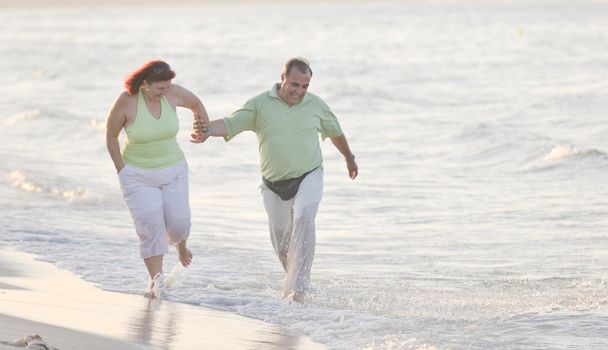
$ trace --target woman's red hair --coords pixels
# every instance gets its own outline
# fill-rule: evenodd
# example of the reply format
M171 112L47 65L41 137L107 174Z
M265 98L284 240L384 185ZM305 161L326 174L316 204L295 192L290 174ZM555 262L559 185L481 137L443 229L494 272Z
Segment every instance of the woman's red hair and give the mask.
M124 87L128 94L133 95L137 93L144 81L153 82L165 81L173 79L176 75L175 73L166 62L159 60L154 60L146 63L142 66L129 74L124 83Z

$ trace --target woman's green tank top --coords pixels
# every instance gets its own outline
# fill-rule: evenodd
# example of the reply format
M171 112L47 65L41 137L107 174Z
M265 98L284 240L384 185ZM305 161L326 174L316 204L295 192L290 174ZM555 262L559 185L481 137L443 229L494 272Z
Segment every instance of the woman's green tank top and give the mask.
M138 103L135 121L127 127L125 127L127 138L122 154L123 160L127 163L138 167L159 169L169 167L178 163L184 159L184 155L176 140L176 136L179 130L179 123L176 111L172 107L164 96L161 99L161 116L157 119L150 113L145 102L141 89L138 95Z

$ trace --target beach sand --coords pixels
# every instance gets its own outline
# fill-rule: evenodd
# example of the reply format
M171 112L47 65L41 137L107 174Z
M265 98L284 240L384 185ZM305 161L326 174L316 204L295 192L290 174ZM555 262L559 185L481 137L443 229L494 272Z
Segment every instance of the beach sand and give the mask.
M0 341L10 341L31 334L39 334L48 344L61 350L72 349L185 349L325 349L322 345L317 344L305 337L294 334L279 326L225 312L184 304L147 299L142 296L104 291L69 272L57 268L54 264L36 260L35 256L0 247ZM0 350L14 350L19 348L0 344Z

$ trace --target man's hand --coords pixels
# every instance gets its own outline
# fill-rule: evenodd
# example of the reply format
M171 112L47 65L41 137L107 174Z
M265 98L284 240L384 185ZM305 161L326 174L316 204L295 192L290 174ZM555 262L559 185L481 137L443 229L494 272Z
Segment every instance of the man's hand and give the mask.
M355 179L358 174L358 167L355 161L355 157L349 147L346 137L343 133L342 135L331 137L330 138L335 147L336 147L345 158L347 165L348 174L351 179Z
M350 178L354 180L357 177L358 173L358 166L355 161L354 154L352 157L347 159L347 168L349 175Z
M209 135L204 133L207 131L207 127L202 119L199 115L195 114L194 116L193 123L193 133L191 133L191 140L189 140L193 143L201 143L205 142L208 137L209 139Z

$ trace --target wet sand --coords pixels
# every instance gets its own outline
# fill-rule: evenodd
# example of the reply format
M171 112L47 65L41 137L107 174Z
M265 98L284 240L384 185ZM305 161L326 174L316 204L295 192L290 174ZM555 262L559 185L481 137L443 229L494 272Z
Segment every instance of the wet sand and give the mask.
M207 349L323 349L324 347L313 342L308 338L292 333L279 326L225 312L203 308L198 306L148 299L142 296L104 291L92 284L67 271L61 270L51 263L35 260L35 256L0 247L0 325L0 341L10 341L29 334L39 334L52 346L61 349ZM15 347L0 345L10 349Z

